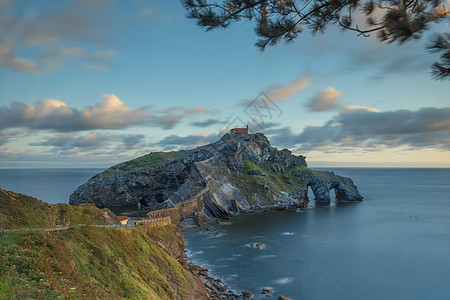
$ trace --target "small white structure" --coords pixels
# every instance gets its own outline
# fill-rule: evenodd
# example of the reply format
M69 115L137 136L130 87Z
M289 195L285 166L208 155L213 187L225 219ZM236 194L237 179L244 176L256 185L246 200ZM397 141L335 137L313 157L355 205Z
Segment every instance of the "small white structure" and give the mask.
M121 225L127 225L128 220L129 220L128 216L118 216L119 220Z

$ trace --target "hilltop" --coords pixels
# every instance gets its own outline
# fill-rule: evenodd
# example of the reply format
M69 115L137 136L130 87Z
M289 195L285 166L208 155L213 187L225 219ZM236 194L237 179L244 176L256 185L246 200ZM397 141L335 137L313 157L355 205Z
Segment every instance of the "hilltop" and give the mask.
M99 209L93 205L86 204L78 206L74 206L67 204L59 204L53 205L26 195L0 189L0 227L7 228L19 228L24 227L28 228L41 227L48 227L58 225L75 225L79 224L92 225L119 224L119 220L108 208Z
M203 199L205 213L211 217L222 217L237 212L267 207L305 207L308 200L308 187L311 187L317 202L326 204L330 202L330 191L334 189L337 199L344 201L361 201L362 197L351 179L326 171L319 171L308 168L305 157L301 155L295 155L287 149L280 150L271 146L269 141L263 134L225 134L221 139L213 143L190 150L167 152L154 152L130 161L116 165L97 175L81 186L70 197L70 203L93 203L99 207L132 206L142 205L154 209L172 207L190 199L204 189L208 190Z

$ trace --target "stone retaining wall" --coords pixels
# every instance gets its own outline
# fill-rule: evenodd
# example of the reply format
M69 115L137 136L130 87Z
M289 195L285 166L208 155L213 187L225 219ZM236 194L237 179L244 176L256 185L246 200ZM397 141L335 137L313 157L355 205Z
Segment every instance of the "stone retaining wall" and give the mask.
M151 227L161 227L166 226L172 224L172 222L171 217L167 216L166 217L162 217L151 219L140 220L136 222L136 225L143 225Z
M169 217L172 224L179 224L180 221L186 217L193 215L195 211L199 211L203 209L203 199L205 194L210 190L207 186L206 188L201 191L196 195L190 199L186 201L179 203L176 207L172 208L162 209L147 213L150 218L154 218Z

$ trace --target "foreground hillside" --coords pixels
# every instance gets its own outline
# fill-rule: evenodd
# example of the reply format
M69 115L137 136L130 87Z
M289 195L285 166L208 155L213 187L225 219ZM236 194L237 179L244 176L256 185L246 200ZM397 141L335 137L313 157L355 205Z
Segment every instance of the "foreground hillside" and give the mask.
M95 176L76 190L70 197L70 203L93 203L99 207L129 206L135 207L139 204L155 209L175 206L190 199L201 191L208 190L203 200L205 214L215 217L224 217L234 212L245 211L266 207L283 207L288 206L305 207L308 200L308 186L312 189L316 201L326 204L330 203L330 192L334 190L336 199L346 201L361 201L362 197L351 179L337 175L332 172L308 169L304 156L292 154L288 149L280 150L271 146L269 141L263 134L246 134L234 135L226 134L216 142L190 150L171 152L155 152L115 166Z
M108 209L99 209L92 205L73 206L66 204L61 204L53 205L29 196L0 189L0 227L5 228L15 228L26 227L30 228L37 227L46 227L58 225L74 225L81 224L98 225L115 223L119 222L116 216Z
M165 227L151 228L144 226L128 228L103 228L84 226L50 234L37 230L8 231L0 240L0 299L162 299L209 299L201 282L189 272L183 269L176 259L181 257L184 247L183 237L176 226L170 225ZM76 218L78 211L87 207L66 207L70 214L59 214L60 206L52 205L24 195L4 191L0 191L1 221L7 220L10 228L27 225L38 226L54 224L59 216L71 216L76 223L82 220ZM94 218L104 214L100 209L90 206L86 219L97 222L102 221ZM47 212L51 217L43 221L39 221ZM20 202L23 206L14 206ZM22 212L22 217L17 217Z

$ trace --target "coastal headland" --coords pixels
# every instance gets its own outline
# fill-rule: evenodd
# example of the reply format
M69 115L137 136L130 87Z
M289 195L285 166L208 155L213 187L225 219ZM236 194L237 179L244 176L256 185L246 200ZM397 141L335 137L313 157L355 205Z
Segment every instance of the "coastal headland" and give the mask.
M327 171L309 169L304 156L292 154L288 149L279 150L271 146L263 134L226 134L217 142L193 149L174 152L156 152L112 167L93 177L70 196L70 205L64 204L52 205L25 195L0 190L0 227L6 229L6 234L0 239L2 271L1 273L0 297L37 297L47 299L58 297L90 298L211 299L251 299L252 292L231 290L220 278L212 278L206 268L187 262L181 224L191 223L202 225L220 221L236 214L272 210L306 210L308 201L308 188L312 190L316 203L330 204L330 193L334 190L337 201L360 202L362 198L352 180ZM150 211L146 217L132 226L120 226L120 219L107 208L117 206L144 208ZM254 244L258 249L264 245Z
M308 187L312 190L316 202L326 205L330 203L330 192L334 190L337 201L361 201L362 197L351 179L326 171L319 171L308 168L305 157L301 155L295 155L288 149L280 150L271 146L269 141L263 134L225 134L222 138L213 143L193 149L170 152L154 152L130 161L116 165L93 177L76 189L70 197L70 204L92 203L99 207L146 207L152 210L175 208L178 204L190 201L201 194L202 207L198 207L198 211L205 219L228 217L236 213L269 208L284 208L289 207L306 208L308 200Z

